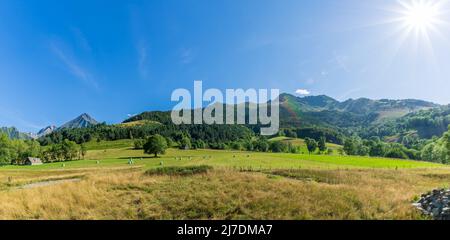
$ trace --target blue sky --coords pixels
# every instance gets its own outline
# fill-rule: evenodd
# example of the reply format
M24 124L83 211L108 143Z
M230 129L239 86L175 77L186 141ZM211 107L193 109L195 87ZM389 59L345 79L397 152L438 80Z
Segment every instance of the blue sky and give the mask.
M0 126L15 126L24 131L34 131L51 124L59 125L86 111L101 122L116 123L126 119L127 115L149 110L169 110L176 104L170 101L171 92L177 88L192 88L194 80L203 80L204 88L278 88L283 92L294 93L298 89L305 89L314 95L325 94L341 100L360 97L379 98L418 98L446 104L450 102L450 74L449 31L447 5L440 6L439 24L427 33L428 37L406 32L403 22L396 20L403 15L401 3L391 0L303 0L274 1L260 0L119 1L0 0Z

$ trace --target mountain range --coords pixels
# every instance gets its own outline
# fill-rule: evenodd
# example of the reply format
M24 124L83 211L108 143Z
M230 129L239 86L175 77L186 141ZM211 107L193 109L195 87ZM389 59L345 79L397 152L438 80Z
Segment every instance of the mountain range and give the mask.
M298 106L298 108L304 111L311 111L336 110L358 114L368 114L376 112L379 113L389 111L403 111L411 112L424 109L439 107L440 105L434 103L421 100L410 99L400 100L388 100L390 99L372 100L367 98L351 99L341 102L325 95L301 97L297 97L289 94L282 94L280 97L280 104L287 104L292 102Z
M99 124L99 122L98 122L88 114L87 113L83 113L83 114L72 120L64 124L60 127L57 129L68 129L81 128L85 128L90 126Z
M325 95L300 97L289 94L281 94L279 98L280 104L280 126L284 129L311 129L318 128L331 130L336 133L340 133L347 136L354 134L365 137L377 136L383 138L390 137L389 141L397 141L404 135L420 139L425 138L429 139L434 136L441 136L447 129L447 127L450 123L450 106L445 106L426 101L413 99L395 100L384 99L378 100L373 100L365 98L351 99L344 101L339 101ZM171 124L170 112L152 111L154 112L144 112L134 116L124 121L124 123L130 123L145 120L167 124ZM247 107L255 107L252 104Z
M336 129L342 132L359 132L359 134L387 136L398 134L412 130L423 138L430 138L445 131L450 123L450 106L445 106L426 101L413 99L395 100L384 99L374 100L366 98L352 99L344 101L339 101L326 95L299 97L289 94L281 94L279 98L280 102L280 122L282 128L295 128L324 127ZM37 134L27 134L18 132L16 128L1 128L0 132L5 132L12 138L39 138L62 129L68 129L85 128L99 123L93 118L85 113L59 127L51 126L41 129ZM125 120L124 123L145 120L166 124L170 123L170 111L164 112L144 112Z
M410 99L400 100L391 100L387 99L373 100L365 98L351 99L341 102L325 95L301 97L297 97L289 94L282 94L280 97L280 120L284 126L311 125L327 125L341 127L351 127L383 122L389 120L397 119L418 111L432 109L441 107L441 105L421 100Z
M425 101L412 99L400 100L390 100L386 99L378 100L373 100L365 98L355 99L351 99L341 102L325 95L300 97L289 94L281 94L279 98L280 106L280 116L281 126L285 128L293 127L326 126L348 128L346 127L360 126L365 124L380 123L400 118L409 114L425 110L441 108L441 105ZM151 120L167 124L170 119L169 111L162 115L158 110L153 112L146 112L133 116L123 122L131 122L141 120Z
M1 127L0 129L0 133L4 133L5 134L11 139L28 139L30 138L28 134L26 133L19 132L15 127Z
M54 125L50 125L52 126L48 126L38 131L39 132L35 135L37 136L31 136L34 138L39 138L47 135L50 134L56 130L58 128Z
M84 128L95 125L100 124L87 113L83 113L83 114L59 127L52 125L46 127L40 130L36 133L20 133L17 129L13 127L7 128L6 127L0 128L0 133L6 133L10 139L36 139L50 134L55 131L62 129L69 129Z

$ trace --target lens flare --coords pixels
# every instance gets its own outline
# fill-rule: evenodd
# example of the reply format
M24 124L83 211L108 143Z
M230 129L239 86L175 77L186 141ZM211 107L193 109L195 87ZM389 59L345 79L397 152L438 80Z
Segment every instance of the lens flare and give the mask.
M403 2L402 20L407 27L411 29L418 31L426 32L434 28L439 23L439 19L440 13L439 5L432 1L427 1L421 0L423 1L412 1L408 3Z

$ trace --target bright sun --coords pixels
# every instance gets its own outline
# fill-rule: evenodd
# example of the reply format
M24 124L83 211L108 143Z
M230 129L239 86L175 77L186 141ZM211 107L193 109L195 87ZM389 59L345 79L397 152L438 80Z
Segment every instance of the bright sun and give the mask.
M403 3L404 10L402 11L403 15L402 19L406 26L411 29L415 29L417 31L427 31L434 27L439 21L440 10L438 5L430 1L421 0L417 1L413 1L408 4Z

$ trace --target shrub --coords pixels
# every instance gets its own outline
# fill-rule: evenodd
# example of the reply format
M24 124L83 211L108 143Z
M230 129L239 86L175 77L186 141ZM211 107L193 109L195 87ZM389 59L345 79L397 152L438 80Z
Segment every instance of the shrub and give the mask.
M313 139L309 138L305 138L305 143L306 143L309 154L311 154L315 152L318 147L318 143Z
M242 149L242 146L240 142L234 142L231 144L231 148L234 150L238 150L238 151Z
M206 148L206 144L203 140L199 139L201 140L197 140L193 142L192 147L195 149L204 149Z
M248 141L244 142L244 149L247 151L254 151L254 147L252 142L251 141Z
M269 148L269 144L266 139L261 139L257 140L253 145L254 147L254 151L255 150L259 152L268 152Z
M205 174L209 171L213 169L211 166L203 165L199 165L201 166L196 166L176 167L164 167L153 169L148 170L144 173L147 175L159 175L178 176L186 176L200 174Z
M179 149L190 149L192 148L191 139L189 137L185 136L181 139L180 143L179 147L181 148Z
M271 151L275 153L287 152L288 150L288 145L285 143L280 141L276 141L271 143L269 148L270 148Z
M328 149L327 152L328 155L333 155L334 151L332 149Z
M295 154L301 153L300 152L300 147L294 146L291 144L287 145L289 146L289 152Z
M134 149L138 150L142 150L144 146L144 144L147 142L143 139L137 139L135 140L134 141Z
M385 157L389 158L404 159L408 159L408 157L401 149L397 148L395 148L388 150L388 151L385 156Z

